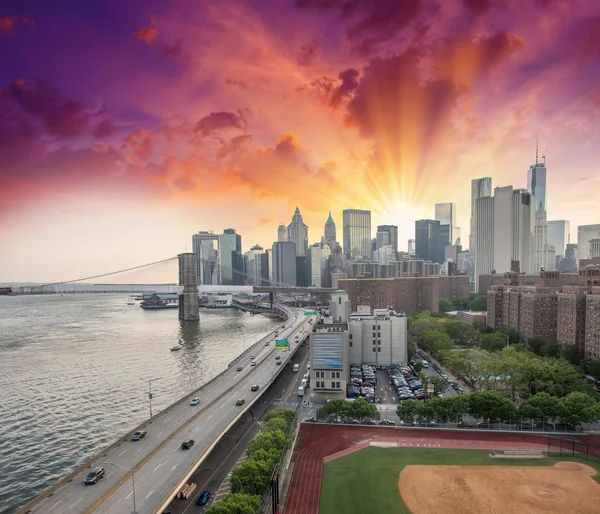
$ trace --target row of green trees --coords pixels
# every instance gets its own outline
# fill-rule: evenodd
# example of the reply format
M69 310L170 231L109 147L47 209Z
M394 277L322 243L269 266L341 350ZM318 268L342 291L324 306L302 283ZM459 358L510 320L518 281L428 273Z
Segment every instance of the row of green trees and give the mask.
M332 399L317 411L317 420L326 422L335 420L338 416L344 419L354 419L360 421L379 419L380 415L375 404L370 403L362 398L358 398L353 401L349 402L343 399Z
M233 470L231 478L231 492L219 503L210 507L206 514L260 514L262 510L262 496L268 491L275 466L279 461L284 452L291 448L297 417L294 411L286 409L270 411L266 417L261 433L249 443L246 453L248 458L243 464Z
M439 312L442 313L459 310L483 311L487 310L487 295L483 294L471 293L468 298L442 298L439 302Z
M453 397L441 398L433 398L425 402L414 400L405 400L397 408L398 417L406 423L435 421L439 423L457 422L462 420L462 416L469 415L476 419L487 420L494 419L518 421L556 422L565 423L577 426L586 423L594 423L600 420L600 403L585 393L573 392L561 398L543 392L533 395L516 408L512 401L498 391L482 391Z
M470 324L453 319L443 318L424 312L409 318L409 338L414 346L418 346L435 356L446 368L475 391L488 390L497 390L514 400L530 397L539 392L545 392L553 396L561 397L573 392L581 392L596 396L594 385L583 377L585 370L572 364L560 353L550 356L540 356L520 342L520 336L513 331L502 333L482 333Z

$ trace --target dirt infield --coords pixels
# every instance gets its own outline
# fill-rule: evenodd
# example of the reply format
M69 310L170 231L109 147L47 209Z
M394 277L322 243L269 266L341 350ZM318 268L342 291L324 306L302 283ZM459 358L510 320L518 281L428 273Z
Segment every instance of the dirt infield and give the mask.
M462 430L449 431L420 429L398 429L391 427L378 427L325 425L302 423L292 458L293 472L284 508L286 514L318 514L323 463L326 457L337 453L341 456L355 446L371 440L397 442L399 446L408 445L433 445L444 448L499 449L544 449L547 444L547 437L538 435L517 433L474 432Z
M552 467L438 466L407 466L400 474L399 486L402 499L413 514L435 514L442 512L449 514L463 514L467 505L469 512L492 513L518 512L519 514L578 513L585 514L597 511L600 500L600 486L590 476L596 473L591 467L579 463L563 462Z

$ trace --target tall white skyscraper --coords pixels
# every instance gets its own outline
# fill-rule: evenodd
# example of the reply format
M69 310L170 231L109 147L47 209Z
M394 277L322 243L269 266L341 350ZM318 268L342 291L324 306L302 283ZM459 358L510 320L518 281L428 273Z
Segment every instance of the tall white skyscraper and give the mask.
M287 230L288 241L293 241L296 245L296 256L305 256L308 245L308 226L304 223L298 207L296 207L291 223L288 225Z
M193 252L195 255L198 284L212 284L212 276L217 260L217 252L214 245L216 243L218 248L219 240L219 236L207 231L202 231L192 236L192 242Z
M547 224L548 229L547 232L548 244L554 246L556 257L564 258L565 256L566 245L570 243L570 222L566 220L557 220L553 221L548 221Z
M274 285L281 286L296 286L296 246L294 242L290 241L274 242L272 248L272 255L273 263L272 267L273 281Z
M532 254L531 249L532 245L531 222L532 213L531 196L527 190L523 189L513 190L512 209L512 260L519 261L519 270L524 273L530 273L532 265Z
M481 198L492 198L492 180L490 176L471 180L471 207L470 230L469 245L471 264L469 267L470 273L470 287L472 291L477 291L477 277L484 272L478 272L477 259L477 249L480 245L477 240L477 200ZM481 267L483 262L487 262L487 258L479 261ZM483 236L486 241L489 239L485 233ZM490 248L490 251L493 255L493 248Z
M528 171L528 176L527 189L532 194L533 214L533 258L532 273L538 274L541 268L554 268L554 263L548 263L547 218L546 189L546 178L547 172L545 162L545 156L543 156L544 162L539 164L538 159L538 146L536 141L536 161L535 165L531 165Z
M281 242L283 241L287 241L287 230L284 224L280 224L278 227L278 236L277 241Z
M476 222L475 229L477 236L475 239L474 276L474 291L478 293L478 277L483 274L489 274L494 268L494 198L491 196L484 196L476 199L475 204L475 218Z
M511 270L511 266L513 235L512 210L513 192L513 186L506 186L504 187L496 187L494 190L493 207L494 211L493 226L494 237L493 242L493 268L496 272L501 274Z

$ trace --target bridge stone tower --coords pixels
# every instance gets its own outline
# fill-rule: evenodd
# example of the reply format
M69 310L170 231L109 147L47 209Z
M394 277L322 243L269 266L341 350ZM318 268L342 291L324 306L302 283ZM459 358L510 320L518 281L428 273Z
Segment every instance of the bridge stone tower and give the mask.
M179 319L185 321L199 321L199 302L197 278L196 263L196 255L193 253L184 253L178 255L179 263L179 285L184 286L182 292L179 296Z

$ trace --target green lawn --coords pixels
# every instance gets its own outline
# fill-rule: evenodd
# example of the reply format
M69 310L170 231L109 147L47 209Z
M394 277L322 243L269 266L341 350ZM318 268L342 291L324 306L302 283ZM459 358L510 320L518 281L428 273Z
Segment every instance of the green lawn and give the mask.
M398 487L399 475L405 465L453 465L494 466L551 466L560 461L573 461L591 466L599 473L592 478L600 483L600 463L569 457L534 459L493 459L489 457L490 450L432 449L427 448L390 448L368 447L324 464L319 514L364 514L374 512L381 514L411 514L402 501Z

